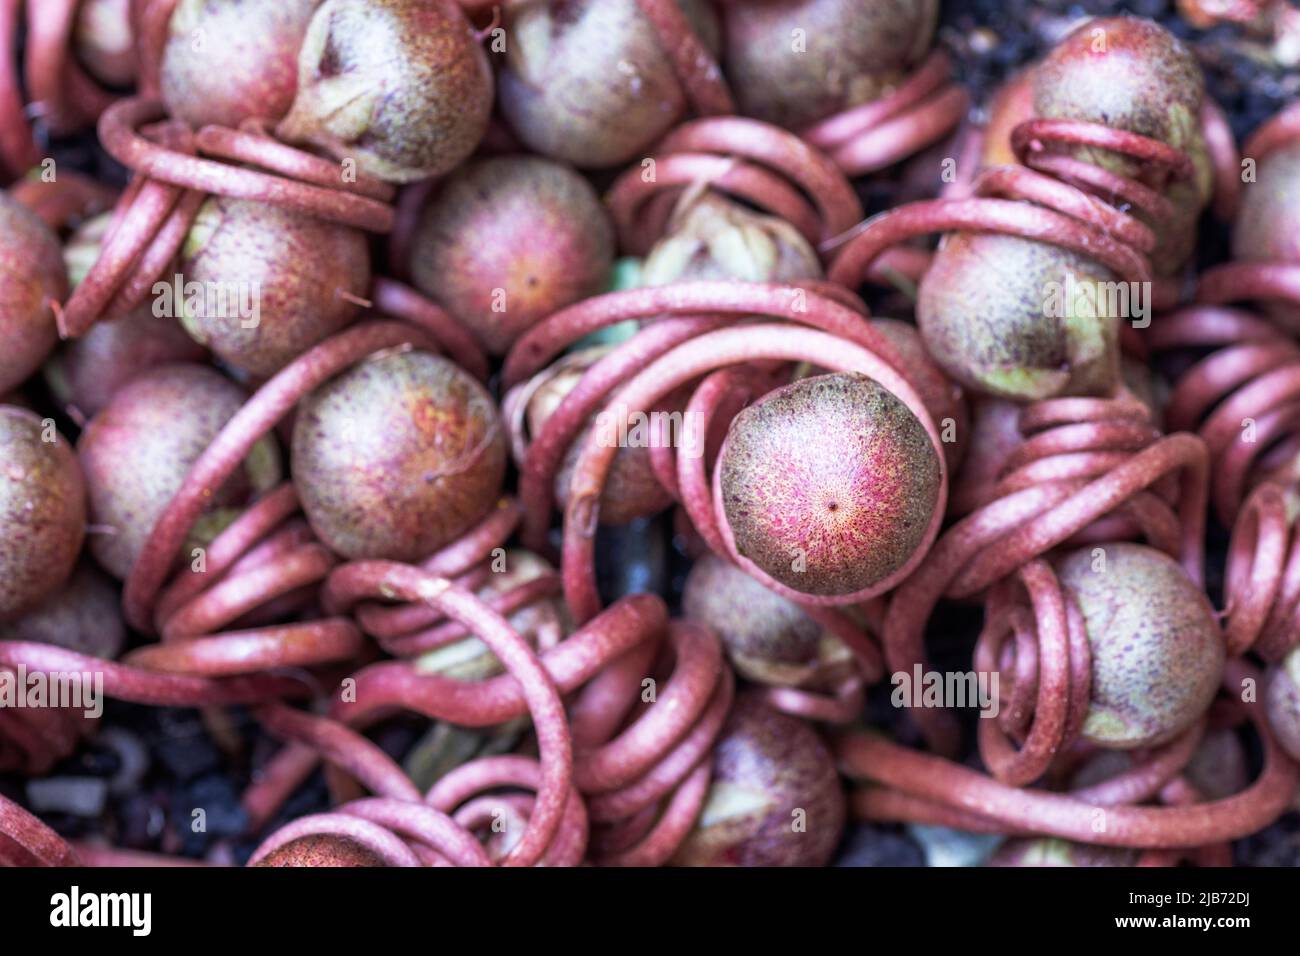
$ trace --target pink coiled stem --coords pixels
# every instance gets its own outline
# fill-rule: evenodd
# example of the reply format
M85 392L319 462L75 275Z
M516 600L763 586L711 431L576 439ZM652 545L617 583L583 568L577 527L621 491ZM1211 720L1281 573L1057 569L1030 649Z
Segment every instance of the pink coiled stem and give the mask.
M684 11L674 0L636 0L641 13L650 21L693 110L701 116L735 113L735 105L718 63L694 31Z
M995 589L986 606L986 623L977 644L974 661L976 673L996 673L1006 640L1011 637L1016 670L1010 704L999 710L999 718L979 720L979 743L982 760L994 778L1016 787L1034 782L1046 772L1055 756L1076 739L1083 725L1090 702L1091 656L1083 619L1072 597L1065 592L1048 563L1037 559L1020 567L1015 578L1028 594L1033 609L1029 612L1010 601L1006 588ZM1035 699L1027 698L1036 686Z
M1209 459L1204 443L1193 435L1175 433L1094 472L1047 481L1001 494L950 527L934 546L919 569L892 594L884 625L884 650L890 672L908 672L925 661L923 638L926 622L941 596L960 598L975 595L1120 509L1149 489L1161 487L1172 476L1180 476L1173 540L1151 542L1173 554L1198 585L1203 579L1203 533L1208 484ZM922 709L910 713L934 749L947 755L957 751L956 727L951 715L940 709Z
M685 122L666 135L656 146L648 166L633 167L616 181L607 198L623 247L643 256L660 236L669 212L665 193L674 194L699 182L734 194L794 224L814 244L840 234L862 217L861 204L847 179L829 158L790 132L760 121L738 117L713 117Z
M405 321L422 329L435 339L450 358L480 381L487 381L489 369L487 357L475 337L448 313L425 296L410 287L388 278L379 277L374 280L371 291L371 304L377 313Z
M407 661L390 661L369 665L355 674L355 703L335 704L334 715L355 727L366 725L396 708L467 727L489 727L524 716L529 710L520 682L509 673L478 682L420 672ZM667 611L661 599L648 595L636 595L621 600L561 642L541 652L540 661L562 694L568 694L588 683L598 684L632 650L652 644L667 627ZM309 748L289 746L268 764L262 779L245 793L244 804L255 822L265 821L279 804L311 773L317 757ZM575 705L572 734L578 739L602 742L615 727L584 734L580 703ZM646 664L637 663L631 672L631 683L615 693L614 702L639 691ZM601 705L599 713L609 715L608 702ZM615 721L622 715L614 711Z
M45 824L19 805L0 795L0 866L78 866L81 862L72 847Z
M265 383L227 424L195 463L156 523L125 583L123 606L127 621L144 632L152 627L152 607L181 546L201 513L206 509L212 490L220 487L240 465L254 445L297 405L300 399L343 370L379 350L405 345L428 346L428 338L417 329L395 322L367 322L352 327L305 352Z
M1128 281L1152 281L1149 230L1120 206L1127 203L1157 220L1168 217L1169 202L1162 194L1140 182L1067 155L1047 151L1047 144L1097 147L1122 154L1177 181L1192 175L1191 156L1158 140L1095 123L1067 120L1029 119L1013 129L1010 142L1026 169L985 170L972 186L973 197L956 197L916 202L881 213L857 227L845 240L829 271L829 278L853 289L872 274L873 263L890 250L924 234L960 231L999 233L1051 244L1095 259ZM1161 304L1171 304L1177 292L1169 282L1159 282L1154 294Z
M1243 837L1268 825L1288 807L1300 776L1300 769L1281 752L1257 706L1249 714L1264 744L1264 769L1248 790L1220 800L1183 806L1102 806L1077 796L1013 787L941 757L924 754L867 734L854 734L840 740L837 751L842 771L853 777L874 782L910 798L978 818L999 832L1034 832L1091 844L1160 849L1195 847ZM899 803L885 809L868 792L855 802L855 809L877 820L915 819L898 813ZM1249 669L1231 664L1224 687L1234 685L1233 679L1249 673ZM1099 811L1104 814L1105 828L1096 826Z
M120 100L100 116L98 128L101 143L114 158L140 175L175 186L238 199L257 200L370 231L383 233L392 229L393 213L389 205L347 188L331 188L185 154L148 140L139 134L138 128L165 116L162 102L144 96ZM340 186L354 185L340 182Z
M517 755L504 755L477 759L461 765L444 775L423 797L428 805L453 816L462 825L472 829L480 808L485 809L490 817L502 807L502 798L484 795L489 791L501 788L520 788L537 792L543 781L541 766L537 760ZM584 802L576 790L570 790L560 825L542 863L553 866L577 866L585 855L588 837L588 818ZM526 807L518 807L529 818L536 811L536 800L530 800Z
M650 408L665 395L697 377L726 366L756 361L802 361L836 371L855 371L873 378L908 406L927 430L941 465L941 483L938 499L923 541L909 561L891 575L862 592L844 596L814 596L798 593L774 580L737 552L725 523L720 522L726 559L740 566L771 590L802 603L820 605L854 603L884 592L905 578L922 558L940 525L947 493L947 470L943 463L943 445L917 391L889 364L860 345L814 330L791 325L765 324L719 330L688 341L657 359L611 396L607 407L625 415ZM594 431L586 436L573 472L563 531L563 569L566 599L576 620L586 621L602 607L595 584L594 538L604 486L617 447L602 445ZM717 478L714 474L716 512Z
M851 177L880 171L937 142L959 124L970 108L970 98L965 89L951 82L951 61L943 51L935 51L895 89L876 100L846 109L803 130L801 136L813 145L823 150Z
M504 862L510 865L531 866L539 860L555 836L562 818L574 770L572 744L564 710L555 682L524 639L501 617L470 593L419 568L390 562L364 561L346 564L334 571L327 582L324 599L327 607L343 608L363 597L395 596L410 601L433 603L478 636L516 679L533 720L541 758L542 781L527 831Z

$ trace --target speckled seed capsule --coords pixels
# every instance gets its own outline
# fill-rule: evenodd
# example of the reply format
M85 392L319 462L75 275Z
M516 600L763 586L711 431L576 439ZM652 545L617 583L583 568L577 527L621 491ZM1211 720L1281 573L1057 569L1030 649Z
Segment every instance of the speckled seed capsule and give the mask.
M697 823L675 855L673 863L692 866L823 866L828 862L840 838L845 818L844 794L831 754L813 729L804 721L778 712L750 698L739 698L713 750L713 780Z
M743 113L793 129L805 127L838 111L877 99L890 90L928 51L937 19L938 0L766 0L756 3L720 3L725 41L724 67Z
M1300 647L1294 649L1280 662L1270 667L1265 684L1264 699L1269 722L1280 744L1293 758L1300 760Z
M422 213L412 241L411 272L415 284L460 319L492 354L501 355L536 322L567 305L603 290L608 280L614 252L613 227L593 188L584 178L563 165L535 157L496 157L468 164L450 177Z
M86 476L92 522L100 527L90 541L90 551L102 567L121 580L128 574L158 518L178 490L194 462L246 400L246 392L210 367L175 363L136 378L115 394L107 406L89 422L78 441L78 453ZM211 507L196 533L201 538L221 522L223 506L236 505L279 481L282 470L280 454L273 438L268 436L258 443L244 464L211 498Z
M298 61L297 96L277 132L287 140L315 145L341 161L355 161L355 172L396 183L412 182L449 172L473 152L486 131L493 100L493 78L489 62L468 20L454 0L325 0L315 11L304 37Z
M366 294L370 283L370 257L366 237L355 229L265 203L210 197L201 207L183 245L178 270L183 277L180 290L170 293L172 309L191 336L233 366L265 379L322 340L343 328L358 312L357 300Z
M866 375L841 373L800 380L770 393L735 416L719 458L717 490L738 554L776 582L800 594L848 597L883 581L904 567L926 540L939 499L941 472L939 457L924 425L901 400Z
M843 643L827 633L793 602L771 591L741 569L713 555L704 555L695 562L687 576L682 603L683 615L708 625L721 639L733 667L745 678L767 685L794 687L833 686L835 675L842 679L853 674L854 661Z
M85 487L80 467L69 443L54 428L53 423L23 409L0 404L0 622L15 618L61 588L73 569L83 541L86 519Z
M115 659L123 648L126 637L126 627L122 617L119 590L109 577L84 560L75 569L67 582L9 624L0 626L0 640L18 640L52 644L80 653L107 659Z
M18 386L35 371L56 346L58 334L51 302L64 300L67 293L67 283L59 241L41 220L15 199L0 191L0 344L0 394Z
M670 130L687 109L684 93L650 21L640 11L635 0L567 0L562 4L542 3L510 4L505 7L505 55L500 77L499 105L505 118L530 150L586 168L604 168L628 162ZM700 38L716 50L717 23L708 5L698 0L678 0Z
M343 557L415 561L425 557L475 524L498 498L506 464L506 442L496 406L485 388L448 359L424 352L395 350L378 354L325 384L302 402L293 431L292 471L307 518L321 541Z
M197 128L211 123L236 128L247 118L274 122L281 118L292 104L297 86L299 51L317 0L280 0L250 4L241 0L180 0L170 18L161 64L160 87L169 114Z
M1225 659L1224 640L1209 600L1171 557L1148 546L1113 542L1102 547L1080 549L1062 558L1056 568L1062 585L1073 594L1084 617L1092 658L1091 701L1081 738L1104 748L1125 749L1155 746L1175 738L1206 711L1220 684Z
M1233 226L1232 243L1233 257L1244 262L1276 262L1300 265L1300 138L1272 149L1258 162L1255 181L1246 184L1242 190L1241 206ZM1300 305L1283 302L1265 303L1266 311L1280 319L1294 332L1300 329Z

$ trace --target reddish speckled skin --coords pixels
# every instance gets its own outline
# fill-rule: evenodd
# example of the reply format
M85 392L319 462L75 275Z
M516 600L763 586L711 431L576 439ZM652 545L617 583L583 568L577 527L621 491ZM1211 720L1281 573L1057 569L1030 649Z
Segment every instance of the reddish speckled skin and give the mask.
M506 8L507 49L500 77L500 108L522 141L534 151L585 168L604 168L629 161L670 129L687 106L682 89L649 21L641 14L634 0L568 0L561 4L537 3L510 5ZM698 0L678 0L709 48L717 27L710 10Z
M1277 147L1259 161L1255 181L1242 188L1241 206L1233 225L1232 246L1234 258L1247 262L1272 262L1300 264L1300 140ZM1300 306L1282 301L1266 303L1264 307L1293 331L1300 327Z
M179 269L186 282L235 283L250 294L257 282L261 321L247 329L238 308L244 294L233 297L232 307L220 315L184 316L181 321L193 337L232 365L265 379L315 344L347 325L359 311L356 303L345 296L363 297L370 285L370 258L366 237L358 230L264 203L212 197L203 204L183 246Z
M923 424L891 393L866 376L843 373L801 380L774 391L740 413L731 425L720 456L718 490L738 552L778 582L799 592L815 595L853 595L890 576L910 559L926 535L940 493L941 473L938 457ZM804 570L793 569L802 555Z
M1225 656L1224 640L1208 599L1171 557L1144 545L1113 543L1104 545L1104 571L1089 547L1062 557L1056 569L1063 586L1072 592L1084 617L1092 658L1091 702L1081 737L1100 746L1121 749L1155 746L1173 739L1203 715L1220 686Z
M263 867L381 867L385 865L384 861L371 850L352 840L340 836L320 834L305 836L289 842L269 854L254 866Z
M67 294L67 282L59 242L52 232L28 209L6 194L0 192L0 343L0 393L16 387L35 371L57 343L57 331L53 313L49 306L51 300L63 300Z
M706 554L694 563L687 577L682 600L682 614L709 626L721 638L731 663L742 676L767 685L806 687L820 677L824 639L823 630L794 603L766 588L742 570L712 554Z
M54 441L46 441L42 417L14 406L0 406L0 621L12 619L59 589L71 574L82 544L86 519L85 486L80 468L67 440L54 432Z
M106 528L91 538L90 551L99 563L117 578L125 578L153 526L181 484L190 467L247 398L243 390L210 367L176 363L142 375L117 392L107 406L90 421L77 442L89 494L91 521ZM280 469L278 451L269 437L236 475L213 495L213 507L238 502L248 495L251 486L264 489L278 480Z
M1283 660L1269 669L1264 690L1264 701L1270 725L1282 747L1296 760L1300 760L1300 649L1293 649Z
M841 835L845 817L844 794L831 754L809 725L797 718L784 715L748 697L739 698L713 749L713 780L702 816L674 857L674 864L694 866L822 866L828 864ZM711 801L715 812L722 803L719 798L739 798L733 807L744 807L743 811L710 819Z
M613 228L594 190L587 181L563 165L534 157L496 157L472 163L453 174L422 214L413 239L411 271L415 284L459 318L492 354L503 355L520 335L539 320L565 306L601 291L608 279L614 252Z
M298 95L278 131L286 139L314 144L340 160L355 159L358 172L400 184L447 173L471 154L486 132L495 86L488 60L467 18L453 0L326 0L315 10L299 55Z
M1195 122L1203 93L1204 80L1194 54L1167 30L1150 20L1131 17L1089 19L1055 46L1033 71L1034 108L1041 117L1081 119L1123 129L1185 148L1196 133Z
M125 643L126 630L121 611L119 590L109 578L88 561L82 561L64 585L7 625L0 626L0 640L17 640L53 644L76 652L106 659L116 659Z
M243 120L252 118L275 122L288 111L296 92L299 50L317 0L281 0L271 3L248 0L181 0L171 18L161 66L161 93L170 113L196 127L212 123L237 128Z
M343 557L418 561L476 523L497 501L506 463L506 441L497 410L490 395L477 381L445 358L418 351L380 353L331 381L303 401L293 430L292 469L306 515L321 540Z
M207 351L187 335L174 318L154 316L149 305L143 305L119 319L97 322L83 337L67 341L44 366L43 375L55 399L65 408L75 408L80 415L91 417L105 407L117 391L135 377L162 365L180 362L200 362L206 359Z
M724 67L743 113L793 129L804 127L843 109L874 100L890 89L929 49L938 13L936 0L770 0L759 3L721 3L725 41ZM794 50L795 30L803 30L804 50Z
M1151 259L1160 274L1171 272L1189 255L1196 240L1195 224L1212 191L1211 165L1198 121L1205 82L1195 55L1164 28L1148 20L1129 16L1090 20L1059 43L1032 73L1034 111L1038 117L1083 120L1151 137L1190 153L1197 173L1192 180L1169 186L1166 191L1176 213L1166 221L1151 223L1160 237ZM1124 175L1142 177L1143 170L1132 161L1103 150L1079 148L1073 154ZM1098 31L1103 31L1104 51L1099 49ZM1159 189L1166 184L1158 180L1149 183Z

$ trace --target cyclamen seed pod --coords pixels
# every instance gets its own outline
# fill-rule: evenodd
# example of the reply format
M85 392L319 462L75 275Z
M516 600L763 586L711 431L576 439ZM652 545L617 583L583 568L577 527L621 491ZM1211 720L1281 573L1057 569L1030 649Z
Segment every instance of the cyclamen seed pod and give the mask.
M212 368L190 364L172 364L141 375L119 390L82 432L77 450L86 476L92 522L102 527L90 540L90 552L104 569L121 580L130 571L153 527L195 461L247 399L244 391ZM280 452L270 436L258 443L240 470L221 488L212 490L209 522L220 520L220 509L240 503L278 483L281 476Z
M354 317L370 283L370 258L366 237L358 230L269 204L213 197L203 203L182 247L178 270L183 282L179 290L173 289L175 278L165 275L153 298L154 313L174 313L191 336L233 366L264 379L314 345L343 328ZM196 282L200 295L192 296L186 286Z
M1081 120L1150 137L1190 155L1195 175L1180 183L1152 183L1157 188L1164 187L1175 214L1165 221L1150 222L1160 239L1151 255L1158 274L1168 274L1188 257L1196 241L1196 221L1212 194L1213 174L1199 119L1205 87L1202 72L1193 52L1164 28L1149 20L1133 17L1117 17L1089 20L1055 46L1031 74L1035 114L1043 118ZM1070 152L1079 158L1128 177L1138 177L1143 170L1138 162L1103 149L1076 147Z
M686 193L675 210L667 231L647 255L640 275L643 285L666 285L681 281L734 279L744 281L764 281L783 282L822 277L822 268L815 250L793 226L779 218L758 213L711 191L705 191L697 195Z
M260 867L287 867L291 868L310 867L381 867L386 865L378 855L357 841L331 834L311 834L288 842L265 856L254 865Z
M418 561L449 542L480 520L497 501L506 466L506 442L497 408L484 387L447 359L421 351L390 351L377 354L322 386L302 402L294 427L292 445L292 472L307 518L321 541L343 557Z
M82 561L74 570L66 582L43 600L7 625L0 625L0 640L16 640L52 644L78 653L109 660L117 658L125 644L126 628L121 612L119 591L111 579L88 561Z
M313 144L341 161L355 160L357 172L395 183L406 183L447 173L472 153L486 131L493 100L493 80L488 61L467 18L454 0L324 0L310 21L299 56L297 96L277 132L289 141Z
M725 3L720 5L725 42L723 67L733 85L742 113L792 129L802 128L840 110L877 99L896 85L905 73L922 59L930 46L938 14L938 0L877 0L868 4L854 0L779 0L759 3Z
M299 52L317 0L180 0L170 19L161 62L160 91L169 113L197 128L211 123L237 129L244 120L278 121L292 105L297 87Z
M1119 319L1104 296L1071 296L1070 288L1092 289L1115 279L1114 274L1092 259L1041 242L1010 236L962 232L946 235L920 287L916 317L930 355L955 379L980 393L1025 401L1065 395L1104 395L1113 391L1119 380Z
M1264 690L1264 701L1270 725L1280 744L1294 759L1300 760L1300 648L1295 648L1278 663L1269 668Z
M1223 637L1208 599L1170 556L1142 544L1114 543L1100 547L1101 557L1088 547L1061 558L1056 570L1063 587L1071 591L1084 618L1092 661L1091 702L1081 733L1083 739L1102 747L1122 750L1155 746L1173 739L1204 714L1220 685L1225 657Z
M0 621L10 620L31 609L62 586L72 572L83 541L86 519L85 482L70 444L47 421L24 409L0 404Z
M800 380L770 393L735 417L727 434L714 476L714 492L723 532L745 567L784 597L821 598L837 604L863 600L891 586L924 556L941 520L943 474L940 456L924 425L902 401L867 376L842 373Z
M650 21L641 13L636 0L569 0L563 4L541 3L510 5L505 9L506 53L499 80L501 110L516 133L531 150L585 168L604 168L628 162L670 129L684 114L687 98ZM676 0L708 47L716 33L716 20L707 5L696 0Z
M51 303L67 296L67 280L58 240L46 225L24 206L6 194L0 194L0 302L4 303L0 317L0 339L4 344L0 357L0 394L17 386L38 369L57 343L58 335Z
M742 570L711 554L697 558L687 577L682 600L683 615L709 626L721 639L733 667L743 677L768 686L833 688L837 680L852 676L855 664L846 647L792 602L766 588Z
M116 320L98 322L82 337L65 342L44 366L43 377L56 401L78 416L92 417L106 406L114 394L135 377L164 365L180 362L203 362L208 351L192 339L173 317L155 315L147 303Z
M1161 25L1143 18L1123 16L1087 20L1057 44L1032 71L1033 97L1036 114L1046 118L1068 118L1103 124L1159 140L1180 149L1194 149L1200 136L1199 112L1205 81L1193 52ZM1118 157L1096 155L1094 161L1118 162Z
M1300 268L1300 137L1272 149L1259 159L1254 182L1243 186L1241 206L1233 226L1232 249L1234 259L1244 262L1290 264ZM1293 332L1300 329L1300 306L1287 302L1265 302L1264 309Z
M494 157L468 164L451 176L422 213L412 240L411 273L416 285L460 319L492 354L504 354L518 337L547 315L604 289L613 264L614 236L612 224L590 183L569 168L539 157Z
M1228 797L1245 789L1250 779L1250 768L1246 752L1236 731L1231 728L1209 729L1183 773L1186 778L1206 800L1216 800Z
M842 833L845 814L844 793L830 753L815 732L803 720L785 715L744 696L737 701L713 749L713 778L705 803L694 828L673 857L674 864L692 866L823 866L829 861Z

